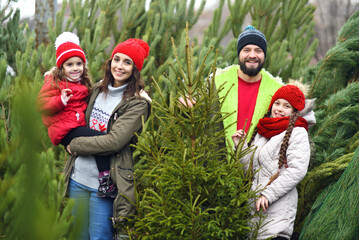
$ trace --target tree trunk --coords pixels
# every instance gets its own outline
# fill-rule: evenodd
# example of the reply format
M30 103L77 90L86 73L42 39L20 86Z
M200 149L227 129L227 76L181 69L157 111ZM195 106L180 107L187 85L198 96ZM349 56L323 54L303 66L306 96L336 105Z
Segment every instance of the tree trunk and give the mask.
M36 0L35 7L35 24L36 42L36 46L38 46L42 43L48 43L48 30L47 23L50 18L52 18L55 23L55 19L57 8L57 0Z

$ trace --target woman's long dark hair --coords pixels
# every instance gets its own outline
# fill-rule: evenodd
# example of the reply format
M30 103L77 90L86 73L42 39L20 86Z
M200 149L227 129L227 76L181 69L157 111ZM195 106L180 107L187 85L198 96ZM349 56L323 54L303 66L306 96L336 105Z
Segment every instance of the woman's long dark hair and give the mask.
M289 143L289 140L293 130L295 124L299 116L299 113L295 108L294 111L292 115L290 116L289 123L280 148L279 155L279 160L278 164L279 170L283 165L287 165L286 154ZM250 140L248 143L248 145L249 147L252 143L255 137L255 136L258 132L258 131L257 127L256 127ZM268 117L270 117L271 113L271 110L269 110L264 116L263 118Z
M128 84L125 91L123 95L123 99L125 99L131 97L140 97L140 91L144 89L145 88L145 84L143 80L142 79L141 75L136 66L134 64L132 74L127 81ZM108 91L108 86L111 82L112 86L114 83L114 78L111 72L111 67L112 59L108 59L104 64L103 67L104 77L103 75L103 80L100 85L100 91L104 92L106 96L107 95L109 90Z

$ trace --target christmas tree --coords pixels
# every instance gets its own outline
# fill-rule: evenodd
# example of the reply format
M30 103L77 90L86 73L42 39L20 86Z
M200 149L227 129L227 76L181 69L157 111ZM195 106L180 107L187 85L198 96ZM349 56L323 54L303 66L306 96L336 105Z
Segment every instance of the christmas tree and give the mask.
M322 192L316 200L304 224L303 229L300 235L300 239L357 239L359 234L358 218L359 202L357 187L359 182L358 174L359 146L354 153L348 166L337 182L322 191Z
M241 239L245 238L250 230L248 223L250 212L249 204L257 192L250 191L252 174L244 174L243 167L237 159L252 151L250 148L236 153L229 149L219 147L224 138L224 130L218 127L220 122L229 115L220 115L219 109L224 99L217 99L218 92L224 89L215 89L214 80L214 65L210 71L210 75L204 75L206 57L198 70L192 70L193 48L187 36L185 48L185 55L186 63L183 67L178 59L176 66L171 66L172 70L176 72L176 76L172 78L165 76L173 85L178 80L180 86L176 94L171 94L169 104L162 94L160 101L153 101L153 108L155 113L148 124L158 122L160 127L156 130L147 130L141 137L137 146L141 153L141 166L137 171L138 201L137 205L138 213L131 222L135 226L128 230L130 235L143 240L148 236L152 239ZM192 107L178 101L179 97L187 98L196 102ZM161 93L160 87L156 85L157 92ZM174 45L174 52L177 57L177 50ZM229 157L225 155L230 151Z
M327 52L326 57L316 65L305 70L304 80L311 84L311 93L310 97L315 97L317 106L316 111L317 124L310 131L312 138L316 145L316 158L314 162L311 162L308 174L300 185L299 198L299 207L296 222L298 233L306 220L306 229L308 233L318 228L315 222L311 223L310 218L305 220L307 214L318 210L311 208L316 199L322 199L328 190L323 191L328 186L336 182L352 160L354 152L359 145L358 143L359 120L358 116L359 110L359 91L358 76L359 67L358 63L359 59L359 32L356 26L359 22L359 13L357 10L348 20L344 25L338 34L337 44ZM341 189L337 189L330 194L341 194ZM325 209L329 205L323 204L321 207ZM343 208L341 214L345 214L346 210ZM343 184L347 184L344 180L340 180Z

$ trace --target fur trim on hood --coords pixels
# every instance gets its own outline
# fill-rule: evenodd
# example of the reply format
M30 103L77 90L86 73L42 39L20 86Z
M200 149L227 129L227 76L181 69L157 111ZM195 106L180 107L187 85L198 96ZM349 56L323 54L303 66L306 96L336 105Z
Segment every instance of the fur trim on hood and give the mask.
M308 128L311 128L316 122L315 114L313 110L315 107L315 100L317 99L306 99L305 102L305 106L303 110L299 112L299 115L303 117L303 118L307 120L308 124Z
M305 106L303 110L299 112L299 115L306 119L308 123L308 128L311 128L316 122L315 114L313 110L314 110L315 106L315 100L317 99L306 99L305 102ZM288 84L293 85L294 85L300 89L306 97L309 91L309 86L306 84L302 83L302 82L297 80L289 79L289 80Z
M146 100L150 103L152 103L152 100L148 94L143 90L140 91L140 96Z

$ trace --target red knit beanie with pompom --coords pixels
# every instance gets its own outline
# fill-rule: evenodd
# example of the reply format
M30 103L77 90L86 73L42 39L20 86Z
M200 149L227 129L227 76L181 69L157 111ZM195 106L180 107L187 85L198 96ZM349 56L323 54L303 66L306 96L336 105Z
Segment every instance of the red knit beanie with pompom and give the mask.
M111 58L112 59L115 54L118 53L122 53L130 57L133 61L138 70L141 71L141 70L143 66L144 59L148 57L149 51L150 50L149 46L146 42L141 39L140 39L131 38L127 40L118 44L114 49L112 53Z
M272 98L271 102L269 106L269 111L272 107L274 102L278 99L283 99L289 102L293 107L299 111L303 110L305 106L305 97L302 91L297 87L293 85L287 85L283 86L277 90Z
M64 32L58 36L55 41L56 55L56 62L57 68L60 68L65 61L70 58L75 56L80 57L83 61L85 65L86 63L86 59L85 54L83 50L80 46L80 44L79 39L77 35L71 32Z

